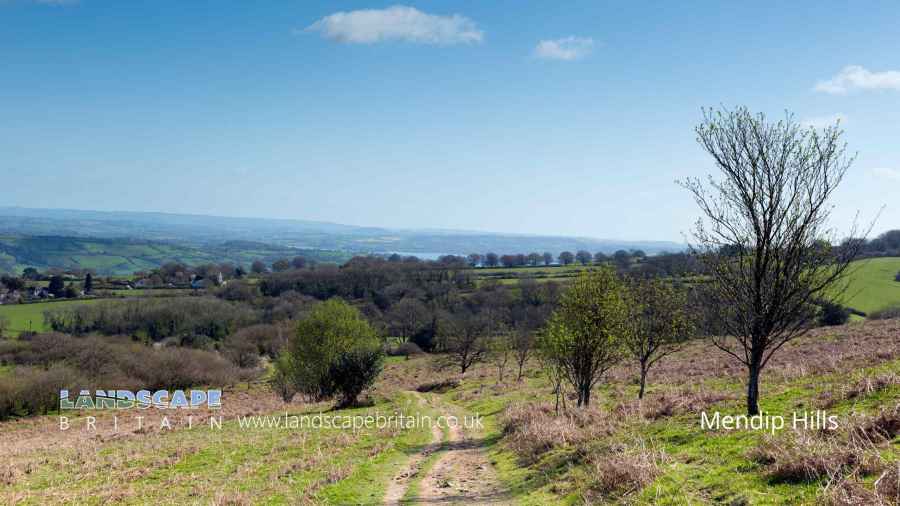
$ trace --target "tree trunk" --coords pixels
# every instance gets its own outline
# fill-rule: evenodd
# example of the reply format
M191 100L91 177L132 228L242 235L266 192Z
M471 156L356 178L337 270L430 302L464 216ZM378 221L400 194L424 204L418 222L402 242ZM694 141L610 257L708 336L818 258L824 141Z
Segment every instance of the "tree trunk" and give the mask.
M578 390L578 407L585 407L589 406L591 390L589 385L581 385Z
M759 396L759 377L761 368L759 363L754 359L749 368L747 396L747 410L748 416L759 415L759 408L758 404Z
M561 383L557 381L556 386L554 391L556 395L556 403L555 412L558 417L559 413L560 402L561 388Z
M640 382L639 399L643 399L645 393L646 379L648 371L646 366L642 362L641 367L640 378Z

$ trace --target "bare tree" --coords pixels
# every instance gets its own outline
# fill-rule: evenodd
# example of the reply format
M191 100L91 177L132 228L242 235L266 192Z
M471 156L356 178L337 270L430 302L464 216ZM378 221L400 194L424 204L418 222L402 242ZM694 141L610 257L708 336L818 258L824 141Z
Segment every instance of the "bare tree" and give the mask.
M521 381L524 374L524 367L530 357L535 347L535 336L533 330L524 327L517 328L511 337L517 368L517 375L516 380Z
M499 334L490 338L488 344L490 360L497 369L498 373L498 383L502 384L504 382L505 372L513 353L512 345L510 336L503 334Z
M429 312L425 304L417 299L408 297L405 297L393 305L387 313L387 318L391 334L401 337L405 340L409 340L427 324L429 319Z
M449 315L441 322L439 329L439 336L441 347L448 353L448 357L452 364L458 366L462 375L475 363L483 361L488 353L488 340L491 326L491 322L482 315L464 311Z
M705 265L712 280L706 293L709 305L728 337L721 336L711 339L714 345L746 366L748 372L747 393L747 411L749 415L759 414L759 376L771 358L782 346L805 333L815 319L814 300L830 298L839 291L850 263L859 254L860 246L832 247L836 238L827 225L830 212L829 200L854 159L846 156L839 123L819 131L812 128L801 128L790 113L783 121L769 122L763 114L752 114L745 108L718 111L704 110L703 122L696 128L699 143L713 158L723 178L717 180L710 176L705 184L698 179L685 180L681 184L692 193L703 215L696 225L694 251ZM723 247L734 253L728 256L720 254Z
M630 284L630 307L632 314L629 320L632 330L626 334L625 342L633 357L638 361L640 368L640 379L639 400L644 397L647 377L651 367L664 357L676 351L691 337L693 326L689 318L685 291L675 289L670 283L658 278L632 280Z

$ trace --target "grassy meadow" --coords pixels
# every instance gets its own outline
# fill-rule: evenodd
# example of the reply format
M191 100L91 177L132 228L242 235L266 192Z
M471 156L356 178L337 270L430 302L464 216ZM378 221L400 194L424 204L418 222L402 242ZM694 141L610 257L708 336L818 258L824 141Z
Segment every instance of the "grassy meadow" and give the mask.
M900 282L895 281L895 277L900 271L900 258L896 257L862 259L854 263L845 297L845 304L861 311L869 313L890 307L900 307Z
M70 300L22 304L0 305L0 316L7 318L10 323L7 333L14 336L27 331L31 331L40 332L49 330L44 320L44 311L51 309L67 307L75 305L89 304L96 303L98 299L83 299L81 300Z

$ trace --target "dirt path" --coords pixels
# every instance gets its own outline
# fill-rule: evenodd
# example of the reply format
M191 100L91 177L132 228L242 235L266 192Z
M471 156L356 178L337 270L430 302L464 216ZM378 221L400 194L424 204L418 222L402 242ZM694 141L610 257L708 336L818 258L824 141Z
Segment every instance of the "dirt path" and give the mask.
M449 442L445 445L437 445L441 452L437 461L423 478L419 486L418 495L410 500L408 504L508 504L509 501L483 449L481 441L472 434L468 434L463 430L461 418L460 424L449 428ZM396 502L388 504L398 504L408 486L407 480L402 492L395 491ZM424 459L424 455L415 459L416 472ZM440 441L441 430L437 428L432 441ZM447 415L451 414L447 409L441 409L442 414ZM391 484L398 483L396 479Z
M440 427L434 425L431 429L431 439L429 443L421 452L411 456L404 469L393 478L388 485L385 495L384 504L388 506L395 506L400 505L402 499L408 490L410 483L419 473L422 463L433 453L440 450L443 444L443 432ZM428 402L420 393L414 393L418 400L420 406Z

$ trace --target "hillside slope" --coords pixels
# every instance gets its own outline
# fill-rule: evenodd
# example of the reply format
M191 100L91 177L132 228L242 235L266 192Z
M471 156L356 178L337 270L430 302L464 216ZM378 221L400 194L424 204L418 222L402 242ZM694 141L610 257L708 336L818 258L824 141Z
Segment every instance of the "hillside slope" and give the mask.
M329 251L301 249L246 241L232 241L215 244L195 244L183 242L169 242L116 238L88 238L49 236L0 236L0 272L20 272L26 267L33 267L42 270L52 267L66 269L91 269L101 275L127 275L140 270L153 269L167 262L179 262L189 265L227 262L248 267L255 259L269 263L280 258L290 258L300 255L318 261L342 262L351 257L348 253Z
M876 258L860 260L855 262L850 276L850 281L845 295L846 305L867 313L890 307L900 307L900 282L895 281L895 277L900 271L900 257L890 257L886 258Z
M573 237L494 233L453 230L418 230L355 226L303 220L223 217L141 212L109 212L53 209L0 208L0 234L120 238L124 237L166 241L215 242L230 240L245 240L301 248L383 253L404 252L415 254L465 254L474 252L521 253L550 251L553 255L565 250L576 251L581 249L611 253L619 249L641 249L650 254L662 251L679 251L685 245L663 241L634 241Z

